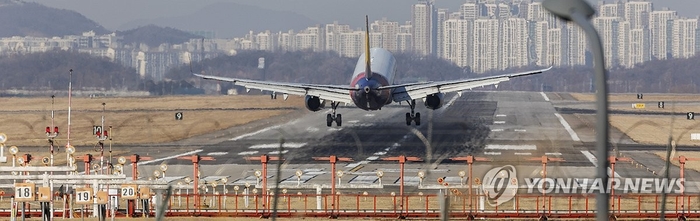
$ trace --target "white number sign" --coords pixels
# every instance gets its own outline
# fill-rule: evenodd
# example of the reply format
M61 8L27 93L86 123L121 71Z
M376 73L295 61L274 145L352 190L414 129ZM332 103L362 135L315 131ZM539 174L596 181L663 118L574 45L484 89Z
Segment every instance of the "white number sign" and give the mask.
M16 183L14 189L15 187L15 200L21 202L34 201L35 195L34 191L35 187L34 183Z
M122 185L121 187L120 194L122 198L127 199L136 199L137 197L136 185Z
M88 188L81 188L76 190L76 203L79 204L92 204L92 189Z

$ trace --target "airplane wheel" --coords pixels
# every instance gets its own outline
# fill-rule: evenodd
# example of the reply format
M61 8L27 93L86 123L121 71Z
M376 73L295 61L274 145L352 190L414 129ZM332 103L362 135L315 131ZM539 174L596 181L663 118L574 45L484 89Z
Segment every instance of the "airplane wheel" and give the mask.
M338 127L340 127L342 123L342 116L341 114L337 114L336 117L335 121Z
M332 116L331 114L327 114L327 126L330 127L331 127L333 120Z
M411 124L412 118L410 114L411 113L406 113L406 122L407 126L410 126Z
M419 126L421 121L420 120L420 113L416 113L415 115L414 122L415 120L415 125L418 126Z

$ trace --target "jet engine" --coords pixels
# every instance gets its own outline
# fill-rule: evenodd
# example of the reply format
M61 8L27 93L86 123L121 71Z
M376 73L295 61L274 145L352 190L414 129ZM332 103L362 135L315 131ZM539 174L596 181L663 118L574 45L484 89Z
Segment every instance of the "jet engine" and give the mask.
M305 98L305 105L308 110L313 111L318 111L322 109L325 105L325 101L321 101L321 100L319 97L307 95Z
M443 104L443 100L444 94L442 93L437 93L435 94L431 94L426 97L424 101L426 107L433 110L440 108Z

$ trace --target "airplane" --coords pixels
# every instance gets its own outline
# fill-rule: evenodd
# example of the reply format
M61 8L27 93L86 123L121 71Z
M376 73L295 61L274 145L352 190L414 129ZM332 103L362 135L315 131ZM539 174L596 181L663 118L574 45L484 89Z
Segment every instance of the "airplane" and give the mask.
M349 86L339 85L324 85L289 83L253 80L215 76L191 73L199 78L229 82L245 87L248 91L252 88L268 91L272 91L272 98L276 97L275 92L283 93L285 101L289 94L305 96L305 105L308 110L315 112L323 109L329 100L332 113L327 114L326 123L329 128L335 122L337 126L342 126L342 115L335 112L340 103L353 104L360 109L368 111L380 110L384 106L392 103L408 102L411 111L405 114L406 123L409 127L413 121L416 126L420 125L420 113L415 112L416 100L422 99L426 107L433 110L442 107L445 93L458 92L461 96L461 91L483 86L492 85L507 81L512 78L538 74L549 70L553 67L544 69L518 73L478 78L431 82L422 82L402 84L391 84L396 74L396 60L390 52L382 48L370 48L369 39L369 29L368 16L366 16L365 51L359 58L353 73Z

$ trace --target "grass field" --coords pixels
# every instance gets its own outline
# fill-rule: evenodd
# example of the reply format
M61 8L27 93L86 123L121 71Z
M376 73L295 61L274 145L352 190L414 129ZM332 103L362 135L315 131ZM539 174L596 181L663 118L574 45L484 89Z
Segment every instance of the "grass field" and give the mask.
M156 143L169 142L224 129L262 119L291 112L303 108L303 98L293 95L286 101L281 99L271 100L267 95L257 96L181 96L159 97L101 98L72 98L71 123L71 143L75 146L94 146L98 141L92 133L92 126L101 124L102 103L106 103L105 127L112 126L111 136L115 144ZM51 98L0 98L0 103L5 104L0 112L0 132L9 135L7 146L48 146L43 128L51 125ZM60 145L65 145L67 137L67 98L56 98L54 106L56 110L54 119L61 132L57 140ZM183 112L183 120L175 120L175 112Z
M670 157L672 158L676 158L682 156L686 157L687 158L691 158L700 159L700 152L690 151L679 151ZM696 160L688 160L685 164L685 169L689 169L697 171L700 171L700 161ZM664 151L653 152L663 160L667 159L666 158L666 152ZM675 160L671 159L671 164L676 166L680 166L679 160Z
M687 102L700 102L700 97L692 94L654 94L644 95L644 99L636 99L636 94L613 94L608 97L609 102L628 102L641 103L645 104L645 108L638 109L634 108L634 105L628 103L626 104L622 104L610 103L610 110L616 110L635 111L640 113L649 112L685 113L690 112L700 112L700 104L687 104ZM590 102L595 101L595 96L592 94L588 94L572 93L571 95L576 99L580 101L586 101ZM658 101L664 101L664 108L658 108ZM675 102L686 102L686 104L675 104Z
M678 145L683 145L700 146L700 142L690 140L691 133L700 133L700 122L686 119L684 115L672 116L663 116L633 115L610 115L610 124L614 127L626 134L635 141L642 144L647 144L664 145L668 143L668 137L671 133L674 141L675 139ZM684 102L700 102L700 96L692 94L645 94L643 100L637 99L636 94L613 94L608 97L610 102L637 102L646 104L646 108L642 109L634 109L631 105L611 104L610 108L616 110L637 111L641 113L650 111L659 112L673 112L677 113L696 112L700 112L700 105L674 105L673 101ZM580 101L595 101L595 94L570 93L574 98ZM663 109L657 107L657 101L665 101L665 108ZM612 143L621 137L610 137Z
M610 102L637 102L637 101L641 103L646 102L652 102L656 103L658 101L672 102L673 101L696 101L700 102L700 97L695 94L644 94L643 99L637 99L636 94L631 93L627 94L612 94L607 97ZM595 94L581 93L571 93L571 96L580 101L595 101Z
M668 137L672 129L672 136L678 145L690 145L695 146L700 145L700 142L690 140L691 133L700 133L700 122L689 120L679 117L673 118L669 116L651 116L623 115L610 115L610 124L627 135L635 141L644 144L649 144L664 145L668 143ZM612 142L616 142L619 137L610 137Z

